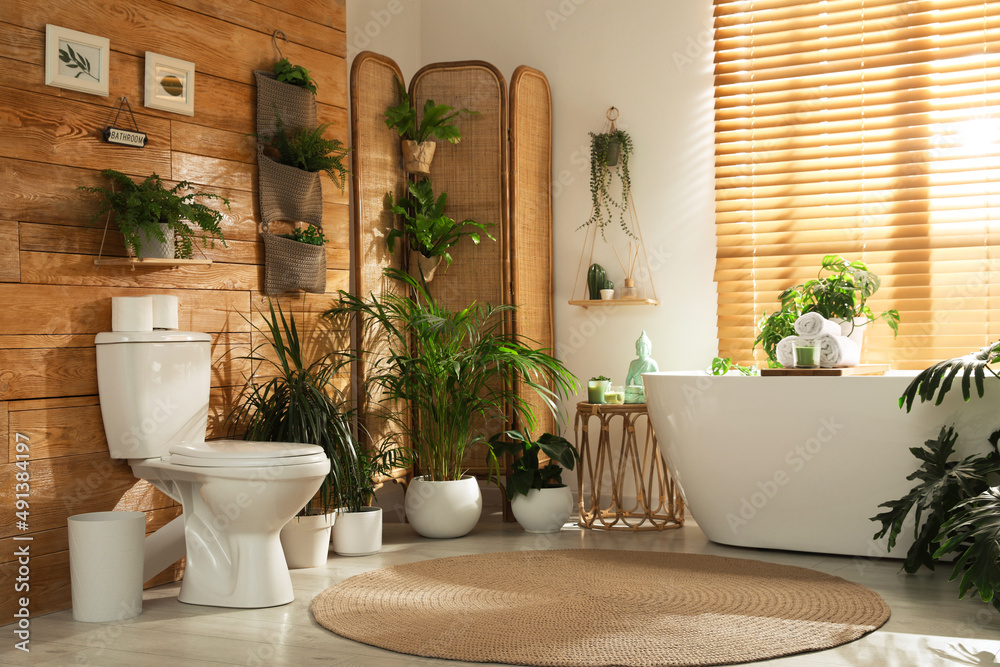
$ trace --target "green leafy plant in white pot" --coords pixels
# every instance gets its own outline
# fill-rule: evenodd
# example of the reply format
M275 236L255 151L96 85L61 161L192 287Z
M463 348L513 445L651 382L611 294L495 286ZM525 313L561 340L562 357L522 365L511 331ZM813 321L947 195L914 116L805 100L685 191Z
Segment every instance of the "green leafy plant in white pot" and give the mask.
M553 414L558 414L558 400L575 392L576 380L560 361L506 330L504 321L515 308L476 303L466 308L452 310L436 302L419 280L401 271L388 269L386 275L403 283L413 297L390 293L364 298L341 291L339 304L326 313L332 317L359 317L364 331L361 340L380 341L380 350L364 355L367 365L364 392L381 398L394 429L409 442L409 454L419 475L409 485L405 499L406 517L419 534L429 537L456 537L469 533L478 521L483 505L477 479L464 475L463 461L470 448L489 439L484 426L509 414L528 430L535 428L537 420L524 394L535 394ZM409 411L388 410L389 405L408 405Z
M563 437L545 432L535 441L519 430L510 430L490 438L490 464L495 478L505 492L515 518L525 531L531 533L557 533L569 519L572 508L572 498L569 488L561 482L562 469L573 470L580 457L574 445ZM500 461L508 454L515 458L505 484L500 483ZM544 454L551 459L545 466L540 465L539 454Z

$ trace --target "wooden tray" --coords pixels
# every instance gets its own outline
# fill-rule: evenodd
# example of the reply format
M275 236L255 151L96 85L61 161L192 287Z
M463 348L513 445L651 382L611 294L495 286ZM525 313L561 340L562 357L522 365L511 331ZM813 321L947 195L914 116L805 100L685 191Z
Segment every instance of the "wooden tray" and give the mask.
M761 376L850 376L873 375L883 375L892 368L889 364L868 364L842 368L827 368L805 369L789 368L761 369Z

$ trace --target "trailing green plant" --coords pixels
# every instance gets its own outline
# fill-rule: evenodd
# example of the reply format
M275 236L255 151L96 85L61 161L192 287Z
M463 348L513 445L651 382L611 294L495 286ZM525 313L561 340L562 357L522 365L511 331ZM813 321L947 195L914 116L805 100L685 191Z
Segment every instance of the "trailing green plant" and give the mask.
M310 75L310 71L299 65L293 65L287 58L283 58L274 64L273 69L276 79L279 81L304 88L308 90L315 95L317 91L315 82Z
M563 469L573 470L580 457L574 445L563 437L549 433L544 433L536 440L531 439L530 435L518 430L510 430L495 434L489 440L489 465L493 476L509 501L518 494L526 496L530 490L564 486L561 476ZM500 482L500 461L506 453L514 457L511 472L507 476L506 485ZM551 459L546 466L540 466L539 453L543 453Z
M457 110L447 105L438 105L431 99L425 101L420 123L417 123L417 112L403 83L397 78L395 79L400 96L400 102L396 105L388 108L385 113L385 121L388 128L396 130L401 138L423 143L433 137L455 144L461 141L461 134L454 120L462 113L479 116L479 112L466 109Z
M951 579L960 578L960 598L971 588L975 588L983 602L991 602L1000 612L1000 596L994 595L1000 588L1000 494L995 486L991 488L990 477L1000 472L999 431L993 432L988 441L991 449L985 454L971 455L959 460L953 459L955 443L958 437L953 427L942 427L937 440L926 440L923 448L915 447L909 449L921 463L919 468L906 479L920 481L903 498L879 504L887 510L873 517L872 521L881 522L883 528L874 535L876 540L888 534L888 551L894 548L905 519L912 511L915 521L914 542L908 551L902 569L911 574L923 567L933 570L938 559L952 553L959 553L953 568Z
M458 223L444 213L447 202L447 194L442 192L436 200L429 178L408 185L408 195L395 201L389 192L389 210L401 218L402 228L395 227L389 230L386 239L389 251L394 253L397 239L404 238L410 249L428 258L441 256L449 266L453 259L448 251L466 236L475 244L480 244L482 234L495 241L494 237L485 230L494 223L479 223L469 219Z
M291 233L279 235L285 238L312 245L321 246L325 244L327 240L321 228L311 224L307 226L295 228Z
M597 134L590 133L591 142L590 159L590 187L592 199L592 209L591 216L581 227L597 224L604 240L606 228L616 216L622 229L629 237L636 238L625 219L630 202L631 182L629 168L630 159L633 152L633 143L631 137L624 130L616 129L610 132ZM612 192L616 176L620 186L620 192ZM608 160L612 156L616 156L617 160Z
M559 360L532 346L530 341L505 330L504 321L515 307L474 303L470 307L454 310L436 302L420 281L398 270L386 269L385 276L401 282L411 296L389 292L364 298L340 290L339 303L325 313L330 318L360 318L363 329L361 339L378 345L378 351L360 352L366 362L365 394L379 397L387 420L410 442L410 456L420 473L432 481L457 480L463 475L462 460L470 447L487 441L486 425L507 413L526 429L533 430L538 423L527 395L535 395L554 415L559 415L558 401L576 391L576 379ZM392 408L400 404L408 405L409 411Z
M272 154L277 162L309 172L325 172L332 181L343 191L348 170L343 161L351 149L344 146L338 138L329 139L324 136L331 123L324 123L315 128L301 128L288 132L282 119L276 112L276 132L272 137L264 139L272 150Z
M269 313L259 313L265 322L263 328L251 322L255 330L264 334L267 340L253 348L247 358L254 367L254 371L246 380L238 401L227 417L230 433L235 435L242 431L245 438L252 441L307 443L321 446L330 459L331 468L315 498L302 510L302 514L319 513L326 514L339 504L349 475L358 468L357 458L360 447L354 433L349 401L334 384L334 380L347 361L337 353L327 353L307 362L293 315L286 316L279 305L276 313L273 303L269 303ZM264 347L269 347L273 355L262 353ZM261 382L256 378L261 375L267 379Z
M770 367L780 367L776 355L776 345L783 338L794 334L794 323L803 313L816 312L828 319L837 318L854 323L855 318L864 316L869 324L883 318L897 336L900 317L896 309L887 310L876 316L867 304L868 299L880 288L881 280L861 260L849 261L840 255L824 255L817 278L784 290L780 295L781 309L769 315L764 313L758 323L760 333L755 340L754 345L761 344L767 356Z
M202 246L213 247L216 239L226 246L221 226L224 217L222 213L201 203L196 199L219 200L231 211L229 201L220 195L201 192L181 193L194 187L189 181L181 181L169 189L155 172L138 183L117 170L105 169L100 173L111 180L112 188L80 186L76 189L100 195L102 199L100 207L88 223L92 225L109 211L114 213L116 222L124 237L126 245L137 257L142 258L142 241L139 235L140 231L163 242L168 239L160 223L166 224L166 232L176 236L176 256L185 259L193 258L193 229L185 220L201 229Z
M711 363L710 371L712 375L720 376L725 375L731 370L736 371L745 376L752 376L759 375L759 370L754 366L743 366L735 362L729 357L724 358L714 357Z

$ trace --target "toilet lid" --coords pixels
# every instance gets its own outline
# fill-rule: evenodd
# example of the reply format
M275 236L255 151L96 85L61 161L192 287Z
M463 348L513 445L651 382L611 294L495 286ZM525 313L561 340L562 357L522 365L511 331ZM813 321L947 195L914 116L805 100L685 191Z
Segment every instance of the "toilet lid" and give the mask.
M215 440L205 442L181 444L170 447L169 463L197 467L254 467L282 465L294 465L321 462L327 459L324 450L318 445L295 443L271 442L256 442L237 440Z

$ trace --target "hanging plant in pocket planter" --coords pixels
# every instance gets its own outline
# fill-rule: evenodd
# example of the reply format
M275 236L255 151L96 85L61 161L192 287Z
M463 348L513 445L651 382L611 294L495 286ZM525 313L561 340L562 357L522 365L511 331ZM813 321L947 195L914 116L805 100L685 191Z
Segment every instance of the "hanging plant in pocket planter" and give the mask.
M462 109L456 112L453 107L446 105L438 105L431 99L426 100L423 110L421 122L417 124L417 112L405 87L397 77L396 81L401 101L396 105L387 109L385 113L386 126L395 129L401 137L401 149L404 157L405 169L408 173L428 174L437 144L429 139L433 137L455 144L460 143L461 135L455 123L455 118L461 113L479 115L479 112Z
M260 202L262 219L267 223L278 220L298 221L317 226L322 226L322 188L319 174L324 171L343 192L348 171L343 161L350 150L337 139L330 139L323 136L331 123L325 123L314 128L287 129L280 116L276 118L276 133L268 138L256 137L266 141L257 159L260 172Z

